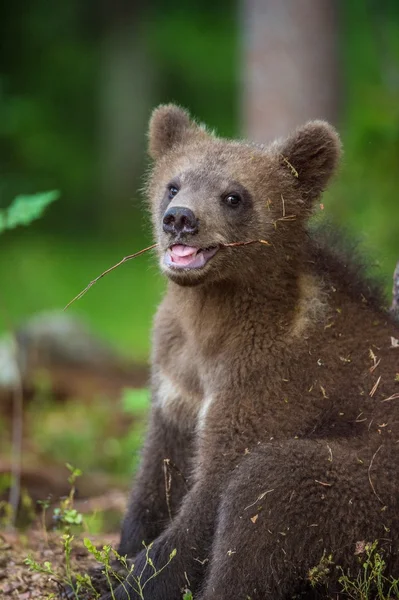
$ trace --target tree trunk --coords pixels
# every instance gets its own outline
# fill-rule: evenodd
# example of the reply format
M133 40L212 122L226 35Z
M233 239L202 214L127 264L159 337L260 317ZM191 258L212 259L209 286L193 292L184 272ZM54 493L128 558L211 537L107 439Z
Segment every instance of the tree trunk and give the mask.
M143 12L128 2L120 1L119 5L106 5L109 11L105 13L102 49L102 68L100 88L100 191L105 207L103 212L108 230L121 227L120 211L128 215L130 210L132 216L132 198L136 197L146 149L146 131L153 89L153 69L148 54L142 29Z
M244 134L252 140L259 142L286 135L295 127L310 119L322 118L335 123L337 116L338 82L337 3L330 0L242 0L243 34L243 94L241 107Z

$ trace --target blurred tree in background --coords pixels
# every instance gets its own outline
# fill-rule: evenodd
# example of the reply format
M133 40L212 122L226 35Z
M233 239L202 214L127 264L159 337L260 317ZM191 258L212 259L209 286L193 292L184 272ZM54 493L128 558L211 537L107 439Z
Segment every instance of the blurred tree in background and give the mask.
M341 79L339 75L339 3L327 0L242 0L243 25L242 29L244 69L241 93L242 97L244 130L249 138L259 142L288 135L297 125L319 117L335 123L338 119L338 108L340 101Z
M142 247L152 237L140 194L146 161L146 128L151 109L159 102L177 101L224 136L245 134L262 139L282 133L305 118L323 117L335 120L345 143L345 157L341 174L325 203L337 222L346 224L355 234L366 234L365 246L374 260L380 260L387 288L399 251L399 222L396 197L399 181L399 4L394 0L355 0L349 2L254 0L221 0L218 4L209 0L132 2L128 0L50 3L46 0L21 0L2 6L0 70L0 208L7 206L15 195L53 188L61 190L62 199L32 230L4 236L0 256L0 274L4 299L15 322L43 308L60 308L92 278L121 257ZM133 357L146 360L149 347L148 334L152 314L162 288L153 260L143 257L112 274L71 310L85 315L98 331Z

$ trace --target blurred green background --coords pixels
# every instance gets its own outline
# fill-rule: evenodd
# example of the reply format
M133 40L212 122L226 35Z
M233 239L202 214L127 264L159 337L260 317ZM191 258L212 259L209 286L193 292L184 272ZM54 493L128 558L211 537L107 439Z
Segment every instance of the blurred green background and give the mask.
M150 243L151 235L140 192L145 163L146 127L151 109L158 103L176 100L223 135L241 135L239 119L240 14L234 1L150 2L147 6L120 1L114 3L71 0L54 5L46 0L20 0L4 7L0 27L2 45L0 69L0 208L8 205L16 194L59 188L62 196L42 220L27 230L12 232L1 238L0 269L2 296L14 323L38 310L63 307L90 280L120 258ZM339 179L328 197L327 206L338 220L362 235L373 259L380 261L388 290L391 274L399 253L399 222L397 204L399 153L399 5L395 0L379 2L358 0L340 3L338 30L342 85L338 125L345 144L345 162ZM70 310L82 314L103 335L135 359L147 360L151 317L163 289L153 261L144 256L113 273Z
M223 136L245 135L242 98L247 67L243 49L245 17L253 9L250 2L195 0L152 0L146 4L127 0L93 0L52 3L47 0L20 0L3 5L0 21L0 209L8 207L16 195L58 189L62 197L48 208L44 217L27 228L11 230L0 237L0 333L19 326L25 319L45 310L60 309L90 281L121 258L152 243L146 204L140 193L146 166L146 129L151 110L160 102L178 102ZM324 200L326 213L360 240L369 265L379 265L389 302L393 269L399 257L399 3L395 0L343 0L335 2L338 17L334 29L340 86L336 93L336 123L344 142L345 154L341 172ZM131 471L132 460L124 460L125 452L140 445L127 431L109 430L109 413L119 408L125 420L135 414L136 399L132 396L123 414L123 399L109 406L104 399L90 408L90 418L78 402L51 411L41 383L35 393L29 429L36 455L50 457L60 464L70 461L80 467L125 474ZM70 309L68 314L81 316L101 338L114 345L126 357L140 364L149 361L151 319L164 287L154 258L146 254L111 273ZM323 72L316 86L325 87L331 73Z

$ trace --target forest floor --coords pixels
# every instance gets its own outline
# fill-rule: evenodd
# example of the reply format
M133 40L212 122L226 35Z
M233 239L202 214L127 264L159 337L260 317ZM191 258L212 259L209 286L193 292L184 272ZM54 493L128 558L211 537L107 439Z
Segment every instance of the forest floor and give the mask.
M17 333L24 359L25 370L20 372L20 381L0 386L0 600L60 599L70 573L85 574L97 561L84 545L85 537L101 549L105 545L116 547L131 480L138 462L148 411L148 366L123 358L85 333L80 324L45 316L40 322L39 337L37 322L33 322ZM19 483L20 492L16 519L9 499L16 472ZM8 340L4 337L0 345L0 357L5 365L11 364ZM68 326L69 337L60 339L57 332L64 332L65 322ZM23 431L19 448L12 432ZM48 337L48 326L62 324ZM70 563L65 543L71 544ZM77 354L80 348L86 349L86 354ZM64 538L71 533L75 539Z
M11 533L0 533L0 598L14 600L46 600L54 598L62 598L65 588L65 582L68 575L65 551L60 535L55 533L46 534L42 531L31 531L26 535ZM88 572L91 568L96 566L96 561L86 549L78 536L73 542L70 561L71 572L83 574ZM114 548L118 541L118 534L104 534L102 535L90 536L91 541L99 548L106 544L111 544ZM51 563L53 574L41 573L31 569L26 563L28 556L42 566L47 562Z

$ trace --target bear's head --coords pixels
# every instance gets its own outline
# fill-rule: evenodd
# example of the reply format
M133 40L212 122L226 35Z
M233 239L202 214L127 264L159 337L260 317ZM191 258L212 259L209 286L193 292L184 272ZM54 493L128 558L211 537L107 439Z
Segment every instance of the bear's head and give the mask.
M165 105L157 108L152 114L149 130L149 153L154 162L148 184L148 193L162 271L173 281L182 285L191 285L218 280L231 280L263 276L280 264L292 262L299 257L305 240L306 222L312 211L313 205L325 188L338 163L341 147L338 135L330 125L322 121L308 122L286 139L277 141L267 146L219 138L191 119L187 112L174 105ZM225 245L262 239L270 244L253 244L240 247Z

